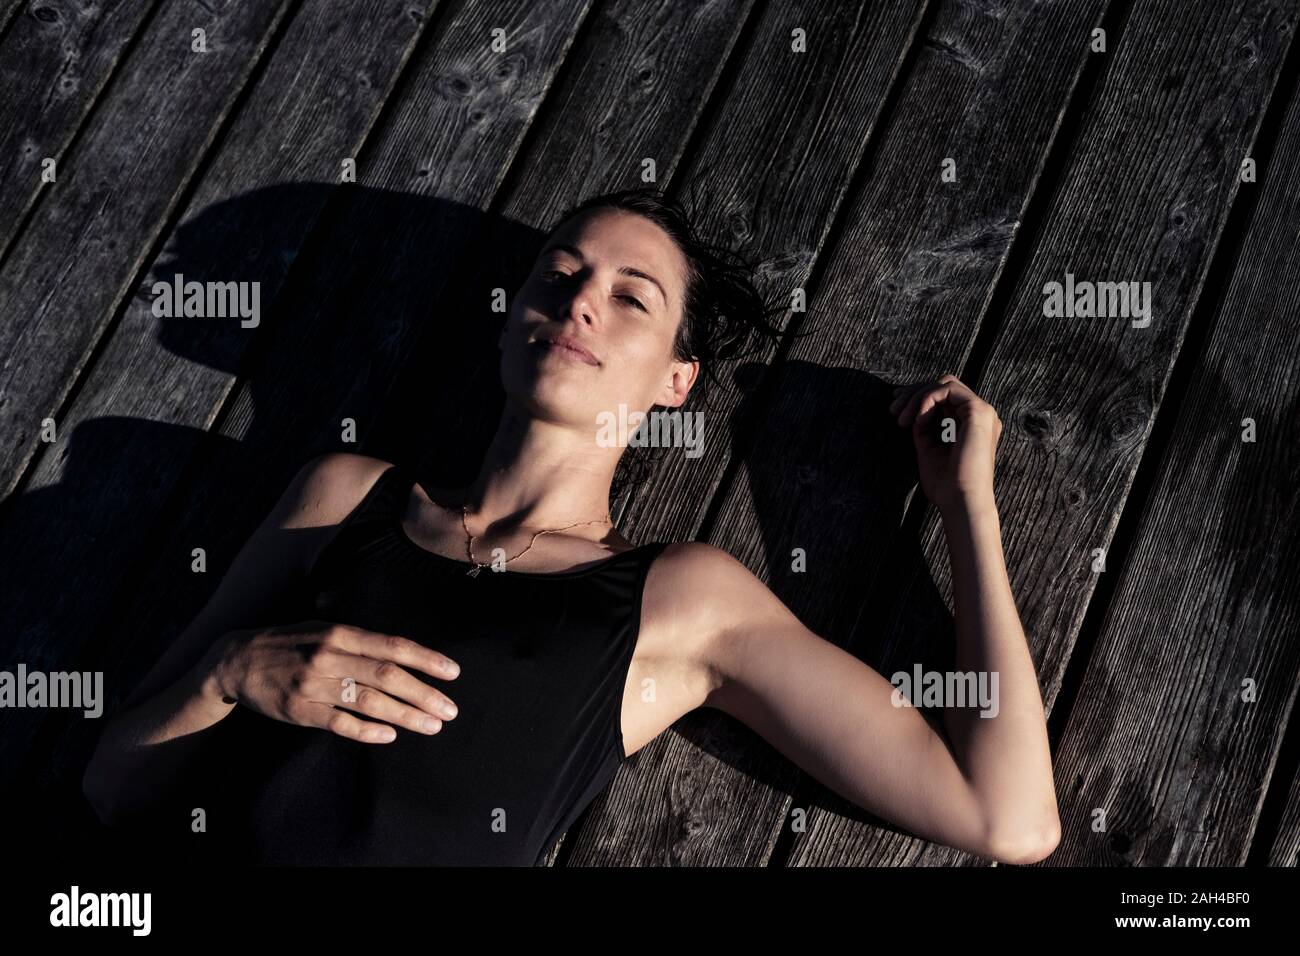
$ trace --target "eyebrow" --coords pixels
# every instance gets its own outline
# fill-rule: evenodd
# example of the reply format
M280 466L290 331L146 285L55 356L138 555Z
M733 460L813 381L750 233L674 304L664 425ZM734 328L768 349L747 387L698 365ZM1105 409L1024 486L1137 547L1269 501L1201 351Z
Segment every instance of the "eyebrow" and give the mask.
M668 304L668 297L662 285L651 275L633 267L624 265L618 269L620 274L643 279L653 284L658 290L666 307ZM539 256L553 250L563 251L580 260L586 261L581 251L575 246L565 243L554 243L543 249Z

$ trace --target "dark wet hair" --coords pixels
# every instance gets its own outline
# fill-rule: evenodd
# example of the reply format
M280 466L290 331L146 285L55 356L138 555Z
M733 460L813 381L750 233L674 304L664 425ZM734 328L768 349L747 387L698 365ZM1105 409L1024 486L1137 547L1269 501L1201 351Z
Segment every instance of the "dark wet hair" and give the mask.
M714 389L725 387L715 374L719 362L738 358L768 343L776 345L781 333L773 319L784 311L782 306L770 307L755 283L756 266L734 250L707 241L699 234L695 222L699 213L688 212L682 202L655 188L643 187L590 196L562 213L549 231L547 238L575 216L603 209L623 210L646 218L668 233L687 262L686 286L682 317L674 344L674 357L680 361L699 361L702 370L681 410L708 407ZM630 485L640 484L653 465L655 448L630 448L623 456L613 490L616 497Z

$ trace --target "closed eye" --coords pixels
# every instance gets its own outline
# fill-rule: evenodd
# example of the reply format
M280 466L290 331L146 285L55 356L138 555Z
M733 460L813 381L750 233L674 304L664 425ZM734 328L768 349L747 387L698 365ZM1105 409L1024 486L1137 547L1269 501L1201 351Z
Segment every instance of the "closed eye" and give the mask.
M560 270L547 270L540 273L540 277L547 282L561 281L568 278L570 275ZM642 302L634 296L630 295L622 295L617 297L643 312L648 312L648 310Z

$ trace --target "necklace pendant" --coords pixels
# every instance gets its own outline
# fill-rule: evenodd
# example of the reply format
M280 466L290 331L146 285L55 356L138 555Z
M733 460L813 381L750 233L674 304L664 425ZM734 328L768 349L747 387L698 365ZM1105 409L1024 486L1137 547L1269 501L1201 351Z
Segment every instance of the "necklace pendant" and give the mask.
M466 574L471 577L476 577L481 571L483 566L475 564Z

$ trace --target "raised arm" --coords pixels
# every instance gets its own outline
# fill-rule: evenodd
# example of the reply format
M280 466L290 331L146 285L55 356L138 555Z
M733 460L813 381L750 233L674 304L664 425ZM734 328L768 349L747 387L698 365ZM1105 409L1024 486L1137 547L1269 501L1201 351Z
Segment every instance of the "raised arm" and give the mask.
M923 487L942 515L951 557L956 623L956 670L996 675L996 708L944 707L943 734L903 701L895 686L864 662L811 632L771 591L730 555L708 545L693 545L694 580L708 582L697 597L717 608L718 634L708 647L716 684L705 702L745 722L801 768L850 801L925 838L1003 862L1032 864L1051 854L1059 839L1059 823L1043 706L1034 669L1007 578L992 491L993 452L1001 426L991 408L950 375L937 382L902 391L894 409L916 437ZM946 441L941 431L943 418L952 418Z

